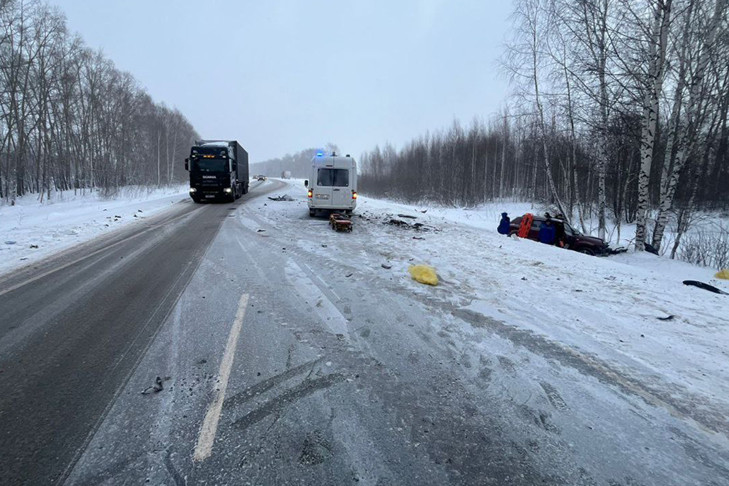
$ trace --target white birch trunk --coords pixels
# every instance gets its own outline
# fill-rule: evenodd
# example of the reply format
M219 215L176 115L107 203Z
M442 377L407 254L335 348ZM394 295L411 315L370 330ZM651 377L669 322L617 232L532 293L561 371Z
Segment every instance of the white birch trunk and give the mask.
M667 38L672 0L668 0L659 3L654 12L649 51L649 62L648 79L646 80L643 107L640 152L641 163L638 181L638 206L636 222L635 251L644 251L645 245L647 217L650 206L650 198L649 187L657 121L659 96L661 92L663 83Z

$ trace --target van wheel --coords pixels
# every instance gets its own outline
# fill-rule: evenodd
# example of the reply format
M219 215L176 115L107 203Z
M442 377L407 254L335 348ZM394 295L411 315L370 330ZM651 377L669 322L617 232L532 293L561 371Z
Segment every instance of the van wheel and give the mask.
M578 250L579 252L587 255L594 256L594 252L591 249L587 248L580 248L582 249Z

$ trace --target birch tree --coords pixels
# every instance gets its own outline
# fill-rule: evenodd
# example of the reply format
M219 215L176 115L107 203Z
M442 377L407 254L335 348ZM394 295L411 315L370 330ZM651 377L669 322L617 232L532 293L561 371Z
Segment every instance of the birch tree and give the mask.
M647 70L637 73L642 90L642 122L640 148L641 163L638 184L638 208L636 222L635 249L642 252L645 248L646 228L648 212L650 208L650 181L651 169L653 161L659 105L659 98L661 94L664 80L668 33L670 24L672 0L658 0L651 7L651 20L647 33ZM630 11L634 18L639 20L640 14Z

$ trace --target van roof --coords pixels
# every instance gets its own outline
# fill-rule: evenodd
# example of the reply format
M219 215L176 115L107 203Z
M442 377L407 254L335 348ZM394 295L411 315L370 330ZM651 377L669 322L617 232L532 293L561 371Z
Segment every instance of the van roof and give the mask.
M313 165L323 167L329 166L336 167L350 167L353 165L357 165L353 157L324 155L326 156L317 156L312 159Z

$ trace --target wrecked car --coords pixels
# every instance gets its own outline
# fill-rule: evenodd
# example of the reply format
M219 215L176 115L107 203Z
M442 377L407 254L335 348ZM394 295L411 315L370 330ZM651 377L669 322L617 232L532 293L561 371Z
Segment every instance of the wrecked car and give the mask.
M614 254L624 252L624 248L611 249L605 241L597 237L585 235L569 225L566 221L553 217L549 218L556 229L557 237L555 245L585 254L600 256L605 256ZM541 216L533 215L533 220L527 238L535 241L539 241L539 231L542 225L548 218ZM521 223L524 216L519 216L510 221L510 227L509 236L518 234Z

